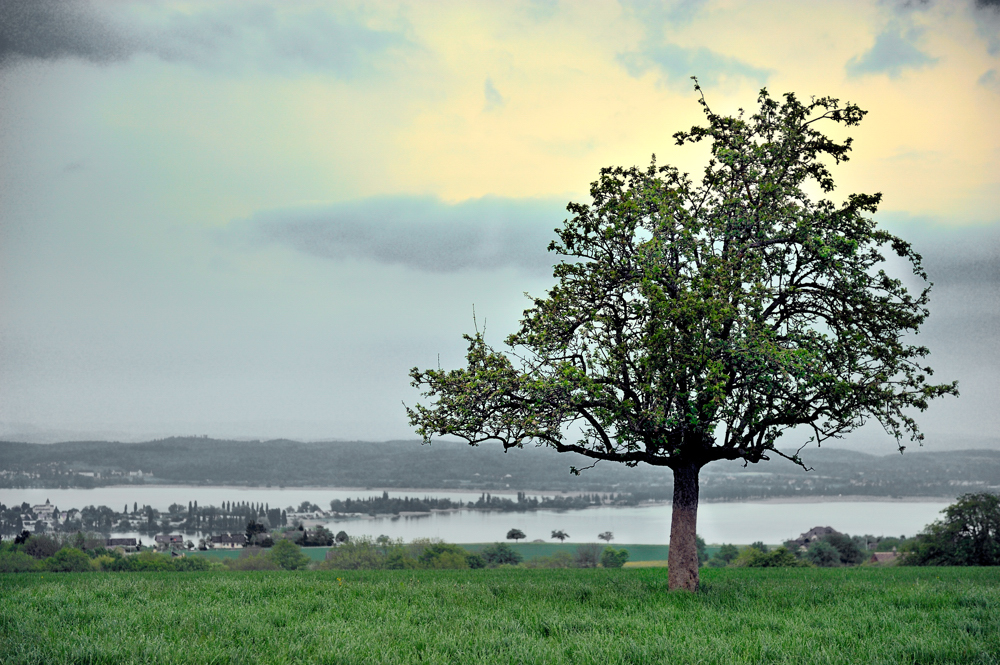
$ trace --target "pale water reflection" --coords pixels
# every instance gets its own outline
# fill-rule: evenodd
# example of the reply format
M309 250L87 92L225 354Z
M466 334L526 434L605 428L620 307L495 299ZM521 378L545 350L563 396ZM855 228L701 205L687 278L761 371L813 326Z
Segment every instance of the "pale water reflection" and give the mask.
M485 542L502 540L510 528L522 529L529 540L550 540L551 530L561 529L571 535L569 542L594 542L598 533L612 530L618 543L667 544L669 537L670 505L630 507L603 507L564 512L544 511L513 513L468 511L434 514L427 516L340 521L327 523L334 531L344 530L352 536L384 534L393 538L439 538L451 542ZM760 502L726 503L702 503L699 512L699 533L710 543L747 543L759 540L774 544L792 538L814 526L830 526L845 533L900 536L912 536L941 515L940 511L952 501L940 499L924 501L847 501L784 503ZM357 490L203 487L113 487L88 490L0 490L0 502L8 505L49 501L61 508L106 505L116 510L136 503L164 509L172 503L186 504L195 500L200 505L218 505L225 501L259 502L282 508L308 501L327 509L330 500L363 497L380 494L382 490ZM469 501L478 498L478 493L388 490L390 496L428 496Z

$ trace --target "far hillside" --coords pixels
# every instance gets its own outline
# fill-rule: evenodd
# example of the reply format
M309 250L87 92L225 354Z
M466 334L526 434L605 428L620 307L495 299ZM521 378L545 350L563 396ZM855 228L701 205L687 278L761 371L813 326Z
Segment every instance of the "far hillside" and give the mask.
M576 492L611 492L632 494L634 499L669 499L672 489L670 470L641 466L633 468L603 462L575 477L568 469L590 466L590 460L534 446L505 453L494 447L445 442L422 446L418 441L305 443L287 440L239 441L179 437L139 443L91 441L44 444L0 442L0 487L86 487L134 483L164 483L193 485L308 486L363 488L403 488L499 491L537 490ZM964 492L1000 489L1000 452L981 450L934 452L916 451L884 456L824 448L803 453L814 471L807 472L780 458L744 468L742 462L715 462L702 470L702 497L709 500L741 500L758 498L854 495L953 497Z

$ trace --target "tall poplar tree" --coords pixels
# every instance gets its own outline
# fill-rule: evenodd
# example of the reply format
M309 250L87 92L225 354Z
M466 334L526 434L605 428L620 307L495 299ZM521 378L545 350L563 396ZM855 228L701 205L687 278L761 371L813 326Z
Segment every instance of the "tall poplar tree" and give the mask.
M525 311L519 330L507 338L508 352L493 349L478 330L469 336L466 368L411 371L412 384L433 402L407 409L411 424L424 439L452 434L474 445L494 441L509 450L533 442L598 460L669 467L674 479L669 558L669 588L695 590L699 582L696 531L700 468L716 460L744 460L751 464L779 456L806 467L799 453L806 444L843 436L871 419L879 422L903 450L904 442L923 439L912 414L925 409L930 399L957 392L957 384L931 384L926 348L910 343L928 314L929 283L916 295L884 270L886 252L901 257L926 284L920 256L903 240L878 227L872 219L881 194L851 194L838 205L824 197L835 189L829 166L847 161L852 139L837 142L820 131L824 122L855 127L867 112L828 96L804 103L791 93L776 101L764 89L755 114L717 115L700 96L707 124L673 135L679 145L708 142L712 154L698 184L671 166L605 168L591 187L591 204L569 204L570 215L549 249L564 257L554 268L555 285ZM788 432L796 452L775 445Z

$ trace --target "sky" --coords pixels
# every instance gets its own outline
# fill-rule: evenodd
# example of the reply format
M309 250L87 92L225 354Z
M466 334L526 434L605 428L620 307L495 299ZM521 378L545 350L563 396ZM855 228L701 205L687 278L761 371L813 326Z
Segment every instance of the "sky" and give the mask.
M670 136L703 120L690 77L696 75L714 112L753 109L758 91L841 98L870 112L856 129L851 160L834 168L836 203L854 192L883 192L883 204L874 218L921 251L932 282L931 315L917 340L930 348L936 379L960 382L961 398L940 400L919 417L930 449L1000 447L1000 353L996 345L1000 301L1000 1L956 2L647 1L591 2L228 2L0 0L0 436L22 440L139 439L175 435L226 437L377 440L413 438L402 406L419 400L407 377L411 367L460 367L467 334L478 324L496 344L515 327L529 300L552 284L548 243L571 201L587 202L590 183L604 166L667 163L696 174L706 161L703 147L677 147ZM889 454L893 441L868 427L841 444Z

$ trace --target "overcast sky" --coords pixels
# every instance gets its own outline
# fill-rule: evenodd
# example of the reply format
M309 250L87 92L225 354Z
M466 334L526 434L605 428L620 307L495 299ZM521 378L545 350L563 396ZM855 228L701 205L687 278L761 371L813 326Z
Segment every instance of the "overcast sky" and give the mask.
M937 403L921 418L931 449L991 445L999 448L1000 189L1000 3L990 2L556 2L306 3L0 0L0 435L18 438L139 438L177 434L372 440L412 437L401 403L417 401L406 375L410 367L459 366L474 313L495 343L514 327L527 302L522 293L543 294L554 258L543 250L570 201L584 201L601 166L647 164L651 156L694 172L705 157L700 147L676 148L670 135L701 120L689 77L697 74L715 112L752 108L758 90L838 97L868 109L850 163L835 168L837 202L853 192L884 192L879 220L923 252L933 283L931 317L922 336L941 381L960 380L962 397ZM876 432L864 432L852 442L887 454L893 444Z

